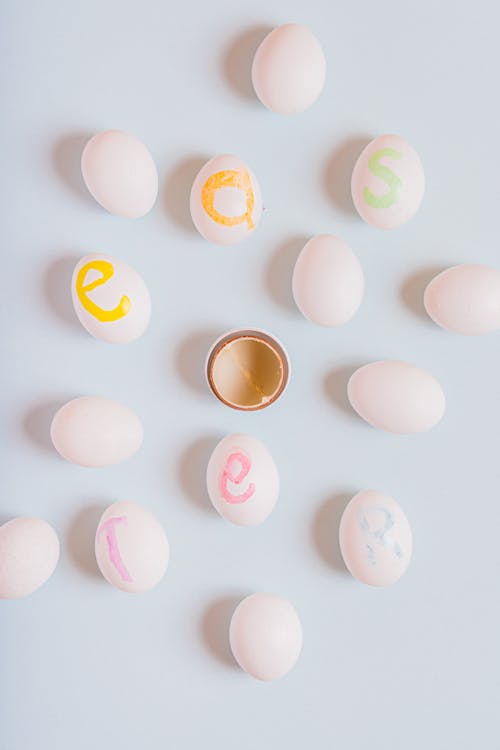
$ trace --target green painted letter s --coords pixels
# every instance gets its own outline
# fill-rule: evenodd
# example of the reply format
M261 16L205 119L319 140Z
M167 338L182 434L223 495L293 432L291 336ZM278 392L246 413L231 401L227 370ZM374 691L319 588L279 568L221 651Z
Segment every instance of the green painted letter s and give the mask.
M402 181L392 170L380 163L380 159L387 156L393 159L398 159L402 158L402 154L391 148L383 148L372 155L368 162L369 168L373 175L383 180L389 188L388 192L382 195L376 195L366 187L364 189L364 198L367 204L374 208L387 208L398 202L402 185Z

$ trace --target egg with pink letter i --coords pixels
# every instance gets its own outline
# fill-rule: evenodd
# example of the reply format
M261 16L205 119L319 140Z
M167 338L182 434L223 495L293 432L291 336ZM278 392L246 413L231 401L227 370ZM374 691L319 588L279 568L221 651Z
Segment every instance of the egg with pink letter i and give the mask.
M130 593L138 593L147 591L153 588L161 581L167 568L169 559L169 544L164 529L151 513L139 505L131 502L117 502L108 507L100 519L96 533L95 544L96 559L101 573L108 582L117 588Z
M266 447L254 437L240 434L234 434L226 437L218 443L209 460L207 471L207 488L210 499L214 507L223 518L235 524L243 526L251 526L261 523L269 516L277 501L279 493L279 476L275 462Z
M371 586L386 586L395 583L405 572L411 559L412 551L412 535L409 522L398 503L390 495L377 491L370 490L360 492L352 498L345 509L341 519L339 534L340 549L346 566L351 574L360 581Z

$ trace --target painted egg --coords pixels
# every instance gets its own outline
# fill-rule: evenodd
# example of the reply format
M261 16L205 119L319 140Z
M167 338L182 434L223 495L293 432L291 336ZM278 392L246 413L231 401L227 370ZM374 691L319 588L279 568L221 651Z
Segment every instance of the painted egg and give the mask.
M0 599L15 599L27 596L42 586L50 577L56 568L59 558L60 547L58 538L54 530L46 521L34 518L19 517L11 520L0 526Z
M298 307L305 317L319 325L333 327L341 325L351 319L360 306L364 291L364 280L362 268L358 260L346 243L332 235L319 235L309 240L300 252L293 272L293 296Z
M110 343L128 343L140 337L148 326L151 314L151 301L148 289L144 281L134 269L117 259L107 255L96 254L83 257L78 263L73 273L71 285L72 301L77 315L84 328L94 337Z
M106 398L86 396L77 398L68 402L59 409L52 420L51 429L51 437L55 448L62 457L71 462L86 467L100 467L120 463L133 455L142 446L143 430L140 420L130 409L115 401Z
M247 435L238 434L227 436L217 445L210 458L207 469L207 488L210 499L215 508L222 517L238 525L249 526L258 524L265 520L274 508L279 494L279 477L277 468L271 455L262 443L253 437Z
M81 168L84 181L89 191L98 203L110 213L125 217L136 218L141 217L148 213L156 201L158 190L158 173L151 154L141 141L129 134L118 130L111 130L96 134L87 143L81 156Z
M261 102L269 109L280 114L291 114L304 111L316 101L324 87L326 72L326 63L323 51L318 40L308 28L297 24L287 24L276 28L268 34L257 49L252 66L252 80L255 91Z
M210 389L221 402L234 409L245 411L254 411L266 408L277 401L286 389L290 375L290 363L284 348L276 338L264 331L256 329L243 329L226 333L215 342L209 352L206 364L206 375Z
M262 212L262 200L260 188L255 176L242 160L233 155L221 155L213 158L204 165L196 177L192 186L190 197L190 210L193 221L197 229L205 239L219 245L233 245L245 239L254 231L260 220Z
M340 524L339 537L341 552L347 568L354 577L363 583L374 586L386 586L395 583L406 571L412 555L412 534L408 520L397 502L390 496L381 492L370 490L360 492L351 499L343 513Z
M500 329L500 270L477 264L465 264L452 267L437 275L428 285L424 294L424 304L428 314L437 324L451 331L466 335L477 335L492 332Z
M423 167L418 154L404 139L397 135L385 135L377 138L367 145L357 160L352 174L351 185L353 202L360 216L370 225L384 229L394 229L408 221L417 211L423 198L425 187L425 177Z
M257 679L267 681L279 679L290 671L295 664L300 654L302 646L302 627L297 612L288 600L269 593L255 593L241 601L234 611L230 625L230 646L235 659L243 670Z
M167 569L169 558L169 545L164 529L151 513L135 503L129 502L117 502L108 507L101 518L97 529L95 543L95 552L98 565L103 576L111 584L117 588L130 593L138 593L147 591L155 587L163 577Z
M366 421L374 427L394 433L407 434L423 432L435 426L443 416L445 409L445 397L440 385L431 374L409 363L398 361L380 361L365 365L354 372L348 383L348 398L355 411Z

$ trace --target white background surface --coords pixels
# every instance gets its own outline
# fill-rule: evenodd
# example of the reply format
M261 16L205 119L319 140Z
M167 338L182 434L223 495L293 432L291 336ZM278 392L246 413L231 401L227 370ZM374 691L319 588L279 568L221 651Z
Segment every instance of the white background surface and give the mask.
M211 748L473 749L498 747L499 651L499 336L469 339L443 332L422 315L421 292L433 272L453 263L476 261L498 266L499 153L498 148L498 13L495 2L322 2L150 1L23 2L3 0L1 12L2 400L2 521L17 515L39 515L55 525L62 541L62 561L50 582L30 599L0 603L0 748L7 750ZM432 371L447 392L448 412L441 424L428 434L406 438L376 432L351 413L345 401L345 381L356 365L378 358L404 358ZM217 402L203 385L203 362L210 340L230 327L263 326L284 341L295 370L289 390L276 406L256 415L233 412ZM336 538L339 516L348 496L365 487L392 493L407 513L414 531L414 560L402 582L386 590L369 589L350 578L340 562ZM142 273L152 293L154 313L148 334L132 345L115 347L92 339L78 324L71 308L68 279L79 256L93 252L114 253ZM400 230L384 233L364 225L353 212L347 186L354 159L369 138L385 132L399 132L418 149L426 169L428 189L418 217ZM321 99L305 114L288 118L271 115L249 90L250 53L268 28L289 21L306 23L319 35L328 61L328 81ZM92 551L94 529L104 506L125 498L148 506L165 525L171 544L171 565L163 583L151 594L131 597L111 588L97 573ZM224 523L208 504L202 475L215 440L234 430L253 433L268 446L280 468L283 492L274 513L262 527L243 529ZM152 214L137 222L107 215L86 193L77 170L81 146L92 133L109 127L132 131L149 146L160 170L161 193ZM141 453L124 465L94 471L61 461L48 442L49 420L59 404L81 393L115 397L138 411L147 435ZM363 306L353 321L339 330L318 329L301 317L290 299L290 271L304 239L321 232L337 233L351 245L364 266L367 288ZM267 213L248 243L232 249L209 246L192 228L188 213L188 186L202 162L220 151L244 157L260 179ZM304 653L294 671L280 683L260 684L236 669L225 641L229 616L239 598L257 589L289 596L302 616Z

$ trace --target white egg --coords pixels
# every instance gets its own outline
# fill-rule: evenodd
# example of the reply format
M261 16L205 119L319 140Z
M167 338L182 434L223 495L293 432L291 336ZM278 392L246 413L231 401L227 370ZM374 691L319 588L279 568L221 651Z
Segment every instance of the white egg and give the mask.
M151 315L151 301L148 289L144 281L134 269L116 258L101 254L94 254L83 257L76 266L72 276L71 289L72 299L75 311L84 328L94 337L110 343L128 343L140 337L148 326Z
M346 243L332 235L318 235L309 240L300 252L293 272L293 296L298 307L305 317L319 325L331 327L342 325L353 317L361 303L364 291L364 280L362 268L358 260Z
M77 398L68 402L59 409L52 420L51 429L51 437L55 448L62 457L71 462L86 467L100 467L120 463L133 455L141 447L143 436L143 429L139 418L127 407L115 401L106 398L85 396Z
M411 559L412 551L412 534L408 520L397 502L391 497L381 492L369 490L360 492L352 498L344 511L341 520L339 534L340 547L345 564L352 575L361 582L374 586L386 586L395 583L405 572Z
M196 177L192 186L190 197L190 210L193 221L197 229L205 239L219 245L232 245L240 242L252 234L260 220L262 212L262 200L260 188L254 174L241 159L232 155L221 155L213 158L204 165Z
M302 627L297 612L288 600L269 593L255 593L241 601L233 613L230 625L230 643L232 652L237 662L244 671L259 680L267 681L279 679L290 671L295 664L300 654L302 646Z
M117 502L108 507L101 518L96 532L95 551L97 562L103 576L111 584L119 589L131 593L145 592L155 587L163 577L167 569L169 558L169 544L164 530L155 517L141 506L131 502Z
M215 508L222 517L238 525L251 526L263 522L273 510L279 496L279 477L277 468L271 455L262 443L255 438L247 435L235 434L226 437L218 443L209 460L207 471L207 488L210 499Z
M255 91L259 99L268 109L281 114L291 114L304 111L316 101L324 87L326 72L326 63L323 51L318 40L308 28L297 24L286 24L271 31L262 42L256 52L252 67L252 80Z
M366 421L374 427L394 433L406 434L417 433L429 430L439 422L445 412L445 398L441 386L431 374L409 363L398 361L380 361L365 365L354 372L348 383L348 398L355 411Z
M54 530L46 521L34 518L19 517L15 518L0 526L0 599L15 599L27 596L43 585L50 577L56 568L59 558L60 547L58 538Z
M492 332L500 329L500 270L477 264L465 264L452 267L437 275L427 286L424 295L424 304L428 314L437 324L451 331L465 335L477 335Z
M352 174L351 187L353 202L360 216L370 225L384 229L393 229L407 222L417 211L422 201L425 189L425 176L421 161L417 153L404 139L397 135L384 135L377 138L367 145L357 160Z
M158 176L156 166L150 153L143 143L130 134L115 129L99 133L91 138L84 148L81 159L81 166L83 178L89 191L98 203L111 213L121 216L133 218L141 217L148 213L154 204L158 193Z

